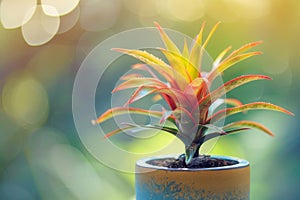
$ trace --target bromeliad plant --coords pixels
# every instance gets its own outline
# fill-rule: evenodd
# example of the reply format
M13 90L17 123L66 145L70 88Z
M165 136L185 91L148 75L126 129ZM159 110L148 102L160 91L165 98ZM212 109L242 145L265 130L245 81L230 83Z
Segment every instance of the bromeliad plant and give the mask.
M144 76L140 73L134 73L120 77L124 82L118 85L113 91L114 92L131 88L136 88L134 92L123 107L116 107L108 110L92 123L101 123L111 118L116 115L121 115L127 113L156 117L160 119L160 124L137 125L137 124L124 123L124 127L116 129L105 136L107 138L123 131L128 130L135 130L156 129L173 134L181 140L185 145L185 160L186 164L190 163L193 157L198 157L201 145L206 141L216 137L230 134L254 128L273 136L272 132L261 124L251 121L244 120L231 123L221 127L214 125L216 121L223 120L227 116L246 111L260 109L277 111L292 115L292 113L285 109L273 104L265 102L255 102L246 104L242 104L239 100L235 99L221 98L228 92L240 86L252 81L265 79L270 81L270 77L262 75L246 75L240 76L231 80L210 92L211 86L215 79L226 70L241 61L262 53L257 51L251 52L246 52L262 42L255 42L247 44L229 53L231 47L227 48L220 53L214 61L209 72L202 72L202 61L204 52L212 36L219 25L219 22L213 27L205 40L203 40L203 35L205 24L204 22L190 49L184 40L184 46L181 52L160 26L156 24L158 30L165 45L165 48L157 48L163 53L167 60L166 62L144 50L118 49L115 50L133 57L143 62L143 64L137 64L133 66L134 69L149 72L149 77ZM131 107L129 105L151 94L156 94L163 98L169 106L169 112L166 108L161 111L147 110ZM220 109L216 111L221 104L231 105L229 108ZM165 79L163 81L158 78L157 73Z

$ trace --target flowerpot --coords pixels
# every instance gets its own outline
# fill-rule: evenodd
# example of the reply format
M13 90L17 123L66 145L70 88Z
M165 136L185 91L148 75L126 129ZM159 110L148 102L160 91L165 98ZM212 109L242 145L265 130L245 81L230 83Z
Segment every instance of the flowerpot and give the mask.
M213 158L219 158L228 161L234 161L235 164L221 167L203 168L190 169L190 168L175 168L159 167L148 163L152 160L171 158L169 156L148 158L137 161L136 166L136 200L175 200L187 199L191 200L198 199L211 199L242 200L249 199L250 185L250 169L248 161L226 156L210 156Z

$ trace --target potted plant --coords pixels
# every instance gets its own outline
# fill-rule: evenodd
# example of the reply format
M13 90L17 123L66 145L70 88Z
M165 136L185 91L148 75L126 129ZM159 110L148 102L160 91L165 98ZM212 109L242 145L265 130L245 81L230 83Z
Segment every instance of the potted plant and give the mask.
M258 80L270 80L270 77L262 75L245 75L237 77L216 88L211 87L216 78L226 70L241 61L262 53L257 51L251 52L246 52L262 42L255 42L247 44L229 53L230 47L222 51L214 61L210 71L206 72L202 71L202 62L204 51L219 23L214 26L204 41L202 38L205 25L204 22L190 49L185 41L183 51L179 49L160 26L156 25L166 48L157 48L165 56L166 62L146 51L130 49L114 49L140 60L144 64L134 65L135 69L148 72L149 76L139 73L128 74L122 77L123 82L116 87L113 92L132 88L136 89L123 107L117 107L109 109L92 123L101 123L115 116L127 113L154 117L159 119L159 124L136 124L123 122L123 126L109 133L105 137L110 137L121 132L130 130L141 131L148 129L160 130L174 135L185 144L185 153L175 157L165 156L153 158L148 158L137 161L136 166L136 198L141 200L150 199L249 199L250 183L249 179L250 171L248 161L225 156L199 155L199 148L210 139L251 129L256 129L273 136L271 131L258 122L243 120L234 122L221 126L215 123L228 116L245 111L262 109L277 111L292 115L288 110L273 104L265 102L255 102L243 104L238 99L229 99L223 97L226 93L247 83ZM160 111L131 107L130 105L145 97L154 94L162 97L169 107ZM228 104L229 108L220 109L220 105Z

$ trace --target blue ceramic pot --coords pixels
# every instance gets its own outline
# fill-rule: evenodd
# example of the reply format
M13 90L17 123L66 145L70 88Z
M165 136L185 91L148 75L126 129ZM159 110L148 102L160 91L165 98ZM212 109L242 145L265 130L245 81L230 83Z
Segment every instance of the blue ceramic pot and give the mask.
M170 158L169 156L160 157L148 158L137 161L136 166L136 200L186 200L184 199L193 200L209 200L219 200L223 199L230 200L249 200L250 184L250 169L248 161L225 156L211 156L214 158L224 159L230 161L235 161L236 164L228 166L208 168L195 169L181 168L177 169L155 166L146 162L150 160Z

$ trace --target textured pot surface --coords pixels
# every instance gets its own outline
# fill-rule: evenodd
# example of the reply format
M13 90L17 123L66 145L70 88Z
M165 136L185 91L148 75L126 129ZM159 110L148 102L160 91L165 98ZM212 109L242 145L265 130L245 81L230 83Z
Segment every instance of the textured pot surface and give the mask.
M224 199L228 200L232 199L237 200L249 200L250 184L250 169L248 161L230 157L222 156L213 156L211 157L229 160L233 160L238 163L230 166L198 169L189 169L185 168L177 169L171 169L164 167L153 166L147 163L148 160L167 158L172 156L149 158L137 161L136 166L136 200L176 200L187 199L191 200L198 199Z

